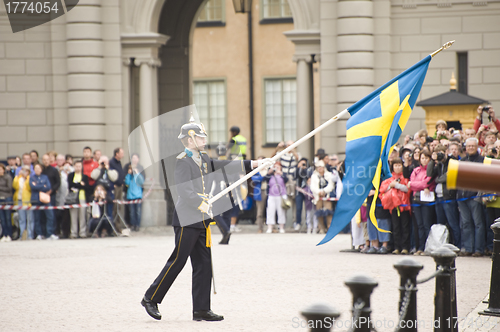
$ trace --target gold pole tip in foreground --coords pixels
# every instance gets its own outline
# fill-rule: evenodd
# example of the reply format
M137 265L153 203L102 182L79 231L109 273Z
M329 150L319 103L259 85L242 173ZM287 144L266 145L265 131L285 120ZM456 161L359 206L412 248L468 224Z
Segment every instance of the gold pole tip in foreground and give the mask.
M451 47L455 41L456 40L451 40L453 41L448 41L447 43L443 44L443 46L439 49L432 53L431 56L433 57L437 54L443 50L447 49Z
M443 45L444 49L446 49L450 47L454 44L455 40L451 40L453 41L449 41Z

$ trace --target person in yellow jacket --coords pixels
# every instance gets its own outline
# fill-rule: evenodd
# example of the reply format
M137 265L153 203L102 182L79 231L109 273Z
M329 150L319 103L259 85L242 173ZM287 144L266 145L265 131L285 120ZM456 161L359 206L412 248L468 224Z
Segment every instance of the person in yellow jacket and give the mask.
M18 175L14 178L12 186L15 191L13 199L15 205L31 206L31 188L29 184L31 169L30 171L30 166L24 165ZM34 223L33 214L32 210L23 210L18 210L19 218L20 235L22 240L33 239L34 235Z
M227 146L228 155L230 160L234 160L236 159L241 160L245 160L246 158L247 141L245 137L240 134L240 127L234 126L230 128L231 137Z

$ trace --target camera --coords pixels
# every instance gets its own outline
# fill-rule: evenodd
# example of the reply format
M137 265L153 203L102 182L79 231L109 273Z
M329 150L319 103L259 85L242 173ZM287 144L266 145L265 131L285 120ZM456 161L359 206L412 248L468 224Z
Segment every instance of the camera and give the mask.
M437 152L437 161L440 162L444 160L446 156L445 155L443 152Z
M489 111L490 107L488 106L484 106L482 109L482 111L487 113Z
M492 154L496 155L498 150L496 148L492 148L491 152L492 150Z

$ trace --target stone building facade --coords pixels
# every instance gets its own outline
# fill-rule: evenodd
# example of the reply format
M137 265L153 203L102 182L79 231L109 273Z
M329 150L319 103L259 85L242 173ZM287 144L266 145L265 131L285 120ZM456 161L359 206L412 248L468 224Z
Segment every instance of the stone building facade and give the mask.
M248 92L246 51L236 52L232 43L224 43L228 57L216 56L207 40L210 33L238 35L238 30L244 30L248 16L233 13L231 0L219 0L225 7L227 24L220 30L196 27L198 17L208 0L80 0L77 6L66 14L45 24L22 32L12 33L3 2L0 6L0 159L35 149L42 153L49 150L81 156L83 147L88 145L110 156L116 146L128 147L128 134L142 123L164 113L193 103L193 83L208 77L231 79L216 68L230 67L242 70L227 90L227 128L237 123L246 137L251 135ZM296 137L299 138L450 40L457 40L451 49L441 53L432 60L419 100L426 99L448 91L451 72L455 73L461 90L470 95L490 101L500 113L500 0L288 0L292 21L273 26L259 25L259 8L282 0L253 0L252 10L254 17L254 57L263 65L254 71L255 109L254 122L255 154L269 154L272 148L267 145L263 129L265 125L262 81L269 75L291 77L296 81ZM345 148L345 118L299 148L303 156L312 156L313 150L322 147L331 153L343 153ZM426 126L423 108L416 107L404 133L413 133Z
M18 154L33 149L43 152L51 149L80 156L83 146L89 145L108 154L117 146L127 146L127 135L139 124L164 112L193 103L193 74L216 64L216 59L194 68L196 18L207 1L138 0L81 0L75 9L49 23L15 34L11 31L4 6L0 5L0 156ZM265 46L266 38L271 39L284 51L265 65L283 67L295 77L297 86L297 138L342 110L449 40L457 40L452 49L442 53L432 61L420 97L424 99L447 91L451 71L464 80L468 94L491 101L498 109L500 85L500 1L439 0L435 1L401 0L342 1L324 0L288 0L294 22L274 29L278 34L259 35L255 42ZM345 143L345 118L317 137L315 143L331 152L343 153ZM234 123L234 109L242 115L240 123L244 134L249 135L248 102L242 101L240 105L228 110L228 126ZM256 153L266 153L261 126L263 122L261 113L256 112ZM407 127L411 133L424 126L424 111L417 107ZM226 15L235 21L235 30L245 25L246 15L231 13L231 2L226 0ZM466 71L459 71L458 53L466 64ZM310 144L302 148L303 154L310 155L314 145ZM247 61L239 58L220 58L218 62ZM257 12L265 0L253 2L253 10ZM257 46L254 51L257 58L263 51ZM313 78L314 66L318 67L318 76Z

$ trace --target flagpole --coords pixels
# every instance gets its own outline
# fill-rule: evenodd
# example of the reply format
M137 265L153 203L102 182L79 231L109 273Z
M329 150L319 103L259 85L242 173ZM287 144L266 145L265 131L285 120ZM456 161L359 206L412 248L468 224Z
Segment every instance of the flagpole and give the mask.
M264 163L260 166L254 169L243 177L213 197L208 200L208 204L210 205L235 188L241 184L245 182L255 174L264 168L271 166L271 162L273 163L280 158L283 154L287 153L310 138L330 125L335 122L347 113L348 113L348 109L344 109L344 110L307 134L282 151L271 158L269 163Z
M451 40L453 41L448 41L447 43L443 44L443 46L437 50L430 54L433 57L437 54L443 50L445 50L451 47L455 41L456 40Z

